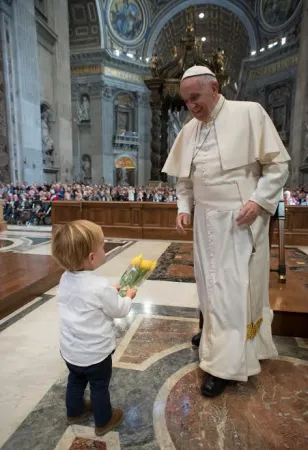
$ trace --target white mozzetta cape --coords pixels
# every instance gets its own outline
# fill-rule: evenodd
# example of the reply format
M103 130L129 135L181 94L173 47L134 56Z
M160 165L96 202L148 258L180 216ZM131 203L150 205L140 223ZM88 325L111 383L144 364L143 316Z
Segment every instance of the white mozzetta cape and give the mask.
M215 125L222 167L225 171L245 166L258 161L262 164L268 164L272 162L279 163L289 161L290 158L279 136L273 123L266 112L260 104L251 102L231 101L225 100L224 105L215 121ZM177 137L162 170L170 176L175 176L181 178L189 177L192 159L194 150L197 125L199 121L193 118L187 125L185 125Z

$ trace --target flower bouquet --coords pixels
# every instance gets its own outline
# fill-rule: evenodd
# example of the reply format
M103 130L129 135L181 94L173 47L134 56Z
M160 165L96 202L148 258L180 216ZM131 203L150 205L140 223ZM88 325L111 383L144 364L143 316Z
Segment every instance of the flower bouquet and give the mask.
M120 279L119 284L121 287L119 293L123 298L126 294L126 288L128 287L132 288L136 288L140 286L151 274L154 270L156 266L157 262L153 260L144 260L141 253L135 257L131 260L130 264Z

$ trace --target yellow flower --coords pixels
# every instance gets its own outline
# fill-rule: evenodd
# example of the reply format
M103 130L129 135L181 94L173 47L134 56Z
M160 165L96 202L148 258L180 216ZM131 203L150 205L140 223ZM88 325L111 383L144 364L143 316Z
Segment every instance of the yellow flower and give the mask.
M141 264L143 260L142 254L139 254L139 255L135 257L131 260L131 264L132 266L137 268L140 267Z
M152 261L150 260L142 260L140 265L140 269L147 271L151 270L152 266Z
M152 261L151 271L155 271L153 270L155 269L157 265L157 261Z

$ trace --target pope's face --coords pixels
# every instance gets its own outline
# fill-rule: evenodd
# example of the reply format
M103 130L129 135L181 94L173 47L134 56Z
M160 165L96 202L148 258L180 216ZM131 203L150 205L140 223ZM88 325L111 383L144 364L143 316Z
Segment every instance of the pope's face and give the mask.
M198 77L191 77L184 79L181 83L180 88L180 92L182 97L186 104L188 109L193 115L197 119L201 121L207 121L209 117L217 102L218 96L218 82L206 82Z

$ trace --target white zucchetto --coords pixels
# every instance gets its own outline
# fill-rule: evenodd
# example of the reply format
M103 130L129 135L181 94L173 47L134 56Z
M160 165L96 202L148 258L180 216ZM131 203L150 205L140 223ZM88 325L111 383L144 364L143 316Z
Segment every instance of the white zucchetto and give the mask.
M215 75L208 67L204 66L193 66L186 70L181 80L182 81L186 78L197 76L205 75L209 75L215 77L217 77Z

